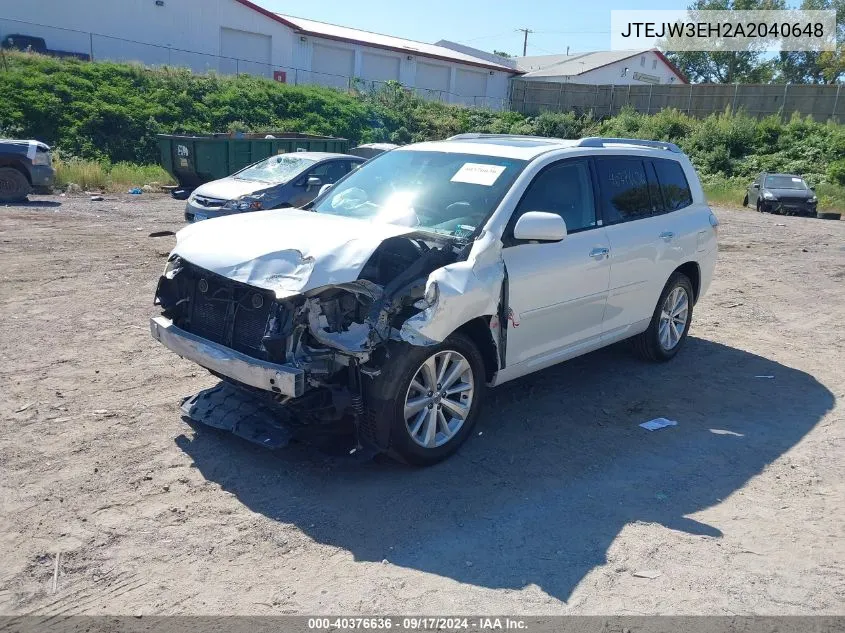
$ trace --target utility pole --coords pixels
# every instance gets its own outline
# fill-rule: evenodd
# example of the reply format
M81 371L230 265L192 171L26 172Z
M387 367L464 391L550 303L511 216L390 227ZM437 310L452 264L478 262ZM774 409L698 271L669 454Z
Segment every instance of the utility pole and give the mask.
M527 55L527 42L528 34L534 32L527 28L517 28L516 31L524 33L523 56L523 57Z

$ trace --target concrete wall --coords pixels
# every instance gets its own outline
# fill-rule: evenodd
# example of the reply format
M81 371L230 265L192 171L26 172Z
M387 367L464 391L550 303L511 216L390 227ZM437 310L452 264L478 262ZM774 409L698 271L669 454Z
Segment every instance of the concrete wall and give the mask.
M93 54L95 60L139 61L148 64L168 64L188 67L196 71L215 70L228 72L232 62L221 62L221 27L271 37L271 64L277 68L291 67L293 34L291 29L232 0L166 0L161 8L151 0L32 0L22 2L3 1L3 13L0 19L0 39L13 32L43 37L47 43L48 48Z

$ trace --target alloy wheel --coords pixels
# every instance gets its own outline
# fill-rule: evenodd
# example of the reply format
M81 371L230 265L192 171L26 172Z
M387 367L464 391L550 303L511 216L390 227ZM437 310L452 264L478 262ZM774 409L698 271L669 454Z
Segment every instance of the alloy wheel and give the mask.
M403 413L407 431L415 443L426 448L436 448L449 442L459 431L465 422L470 412L475 390L475 378L470 364L462 354L452 350L445 350L437 353L427 358L414 374L406 394Z
M680 341L686 328L689 317L689 298L686 288L677 285L667 296L661 309L658 330L658 336L661 347L667 352L675 348Z

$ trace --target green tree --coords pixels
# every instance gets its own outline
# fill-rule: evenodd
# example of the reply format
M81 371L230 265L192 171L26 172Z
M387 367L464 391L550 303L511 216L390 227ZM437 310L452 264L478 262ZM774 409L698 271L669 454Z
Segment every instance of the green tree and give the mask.
M843 42L845 42L845 0L803 0L801 8L805 10L837 10L837 51L796 51L780 52L778 62L778 79L785 82L796 83L810 83L815 84L834 83L842 79L845 74L845 55L843 55Z
M693 83L769 83L774 77L777 70L776 60L766 60L760 51L681 51L675 52L669 51L667 56ZM692 12L707 10L782 10L786 8L785 0L695 0L687 9Z
M494 50L492 54L508 59L512 58L512 55L506 52L498 50Z

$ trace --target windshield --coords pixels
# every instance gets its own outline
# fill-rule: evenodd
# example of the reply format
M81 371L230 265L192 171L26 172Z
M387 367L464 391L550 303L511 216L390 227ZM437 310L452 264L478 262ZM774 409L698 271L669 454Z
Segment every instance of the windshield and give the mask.
M774 175L770 176L767 176L765 182L765 187L773 189L794 189L805 190L808 188L804 180L801 178L793 176L781 175Z
M415 227L432 232L459 237L467 237L483 224L499 203L525 165L526 161L488 156L429 151L411 151L393 150L370 161L354 172L316 201L313 210L317 212Z
M280 184L290 180L315 163L315 160L286 154L274 156L251 166L233 175L235 179L265 182L273 184Z

